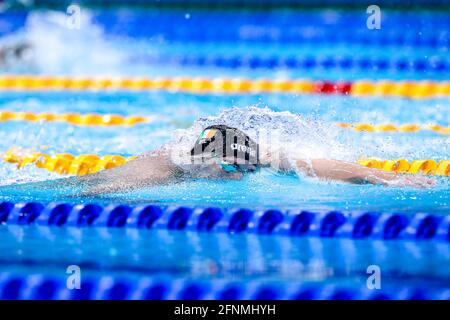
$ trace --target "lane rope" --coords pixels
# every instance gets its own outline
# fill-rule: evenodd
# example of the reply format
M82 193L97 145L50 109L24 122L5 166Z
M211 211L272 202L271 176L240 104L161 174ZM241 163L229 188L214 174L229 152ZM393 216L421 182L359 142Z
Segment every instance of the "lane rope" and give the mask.
M80 176L97 172L104 169L110 169L116 167L136 158L136 156L126 157L119 155L108 155L101 157L94 154L83 154L77 156L67 153L51 155L39 152L32 152L16 148L12 148L3 154L3 161L16 164L19 169L33 163L36 167L46 169L53 172L64 175L76 175ZM433 175L442 176L450 176L450 160L445 160L437 161L430 159L408 161L404 159L385 160L375 159L363 159L356 161L361 165L373 168L400 173Z
M245 55L175 55L171 56L167 55L143 55L131 57L128 62L135 63L142 63L162 65L169 65L224 68L233 69L284 69L305 70L318 69L333 70L337 69L346 70L356 70L373 71L378 72L382 71L421 72L444 73L449 71L450 63L446 59L435 57L432 59L407 59L403 58L395 59L375 58L363 57L357 58L349 56L343 56L339 57L329 56L318 57L312 56L279 56L275 55L269 56Z
M60 91L64 90L75 91L101 91L120 90L141 91L162 90L170 92L184 92L200 94L216 93L227 94L262 93L325 94L336 94L356 96L386 96L415 98L419 99L437 97L450 97L450 81L398 81L382 80L378 81L362 80L351 82L337 82L302 80L282 80L231 78L216 78L212 79L204 78L100 78L43 77L38 76L0 76L0 91Z
M441 134L450 134L450 126L445 126L438 124L418 124L412 123L397 125L389 123L381 124L359 123L349 123L339 122L335 124L342 128L347 129L351 129L358 132L406 132L411 133L421 131L426 131L426 130Z
M271 300L340 300L344 299L349 300L417 300L419 296L421 300L450 300L450 294L445 286L436 288L427 286L419 287L402 283L402 286L384 288L380 290L371 290L364 286L359 285L322 282L312 280L304 282L284 280L276 283L253 279L249 281L234 279L200 279L189 277L165 277L151 274L139 277L133 277L121 275L96 275L89 274L83 278L83 284L79 290L68 289L67 278L50 272L25 274L16 272L0 272L0 300L7 300L151 300L267 300L269 296ZM265 311L268 315L271 307Z
M125 116L114 114L101 114L91 113L87 114L75 113L64 113L60 114L48 112L38 113L27 111L16 111L2 110L0 113L0 122L14 121L37 122L43 121L44 122L62 122L69 123L73 125L84 126L132 126L143 123L149 123L162 120L167 120L161 116L141 116L135 115Z
M94 173L106 169L110 169L121 165L137 157L136 156L126 157L119 155L106 155L101 157L94 154L84 154L76 156L68 153L66 153L51 155L39 152L30 152L25 150L21 150L16 148L12 148L3 155L3 161L11 163L15 163L19 169L29 164L33 164L38 168L40 168L63 175L72 175L81 176Z
M348 213L339 210L314 212L295 208L290 210L276 209L229 208L172 206L165 206L146 204L135 206L124 204L113 204L105 206L93 203L76 204L56 202L45 204L34 202L15 203L11 202L0 202L0 217L3 224L10 225L38 225L52 227L99 228L152 229L234 234L239 233L295 237L311 237L392 240L406 240L450 241L450 216L424 213L355 212Z
M155 122L156 121L168 121L169 119L162 116L150 115L144 116L136 115L124 116L116 114L101 114L91 113L87 114L75 113L65 113L61 114L48 112L38 113L27 111L18 111L0 110L0 122L14 121L37 122L64 122L80 126L133 126L138 124ZM413 123L400 125L396 125L388 123L384 124L352 123L339 122L335 125L345 129L352 129L356 131L375 132L417 132L423 130L427 130L442 134L450 134L450 126L445 126L438 124L415 124Z
M362 159L357 161L360 164L367 167L385 170L388 171L400 173L417 174L433 175L442 176L450 176L450 160L446 160L436 161L431 159L417 160L410 161L403 159L384 160L378 159Z

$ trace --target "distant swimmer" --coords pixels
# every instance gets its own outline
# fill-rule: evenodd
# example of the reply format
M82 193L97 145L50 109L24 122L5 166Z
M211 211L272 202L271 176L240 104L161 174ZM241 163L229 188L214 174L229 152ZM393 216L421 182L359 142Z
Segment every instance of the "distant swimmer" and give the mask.
M21 42L13 45L8 45L0 46L0 68L7 68L13 65L18 64L22 62L29 61L32 49L30 44L25 42Z
M224 125L213 125L205 128L200 134L189 152L183 154L179 157L171 152L172 148L162 148L140 156L119 167L80 177L67 178L55 181L53 187L73 185L82 186L81 196L90 196L122 192L144 187L174 183L190 179L240 179L245 175L254 173L263 168L273 168L276 161L276 172L290 174L302 174L320 179L338 181L349 183L421 188L430 187L434 184L433 180L425 177L400 174L366 167L346 161L319 158L315 159L302 159L301 157L290 159L285 156L262 149L257 143L241 130Z

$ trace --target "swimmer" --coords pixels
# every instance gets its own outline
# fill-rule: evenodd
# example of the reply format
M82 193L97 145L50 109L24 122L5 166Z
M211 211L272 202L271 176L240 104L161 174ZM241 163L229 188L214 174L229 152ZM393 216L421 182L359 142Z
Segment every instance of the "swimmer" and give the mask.
M7 68L12 65L27 61L29 61L32 53L32 49L31 45L25 42L23 42L13 45L0 47L0 67L4 67Z
M167 148L162 148L140 156L135 159L115 168L84 176L62 179L61 186L83 186L82 196L92 196L127 191L144 187L174 183L190 179L204 178L209 179L241 179L244 175L256 172L262 168L273 168L273 162L277 162L276 172L287 174L300 174L324 180L339 181L346 183L425 188L433 185L434 181L425 177L404 175L366 167L356 164L344 161L320 158L307 160L301 158L289 159L282 155L280 159L274 159L274 153L262 150L259 145L241 130L223 125L215 125L204 128L190 151L179 158L174 157Z

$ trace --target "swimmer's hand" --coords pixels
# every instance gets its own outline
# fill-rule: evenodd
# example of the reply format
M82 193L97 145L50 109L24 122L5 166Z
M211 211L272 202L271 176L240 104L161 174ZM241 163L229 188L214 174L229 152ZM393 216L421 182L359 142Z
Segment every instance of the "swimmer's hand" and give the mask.
M351 183L360 184L369 184L382 185L396 187L404 187L427 188L435 186L435 181L426 177L420 176L401 175L396 173L383 171L378 169L370 168L357 164L343 161L326 159L314 159L309 161L303 160L297 160L296 162L297 168L296 169L310 176L317 177L322 179L335 180Z
M391 180L386 180L384 184L384 185L388 186L397 187L404 187L425 188L429 188L435 186L435 181L429 178L423 176L401 175L397 175L395 179Z

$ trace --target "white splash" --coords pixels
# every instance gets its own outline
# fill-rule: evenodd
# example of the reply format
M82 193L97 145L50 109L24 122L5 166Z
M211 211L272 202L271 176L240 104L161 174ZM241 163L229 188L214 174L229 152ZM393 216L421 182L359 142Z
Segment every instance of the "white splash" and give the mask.
M221 124L240 129L260 144L260 148L273 150L280 149L290 158L300 158L306 160L324 158L347 160L355 159L356 155L349 148L349 144L342 141L343 137L339 137L339 129L326 122L297 115L287 111L277 112L266 107L262 108L254 106L242 108L233 107L222 111L219 115L200 118L188 129L178 130L174 133L174 139L163 147L170 150L176 149L188 152L203 129L207 126Z
M27 57L26 61L21 60L8 68L23 70L28 73L33 72L37 73L44 72L48 74L65 74L85 76L90 75L121 75L121 65L124 58L121 51L106 40L102 29L93 23L91 15L87 10L83 9L80 14L79 28L71 28L67 21L69 17L65 12L39 11L33 11L29 13L24 29L8 37L4 42L9 45L14 44L18 45L25 44L30 47L31 57Z

